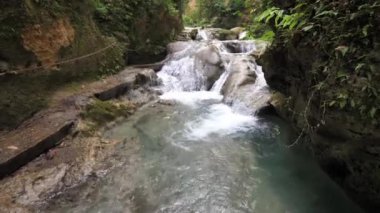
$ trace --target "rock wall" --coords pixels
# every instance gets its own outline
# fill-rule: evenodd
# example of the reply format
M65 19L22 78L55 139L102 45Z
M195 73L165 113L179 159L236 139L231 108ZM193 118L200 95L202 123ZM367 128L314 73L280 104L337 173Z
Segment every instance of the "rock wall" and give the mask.
M337 67L328 65L328 58L323 51L307 42L311 39L303 34L293 34L293 37L286 38L278 36L268 51L264 54L260 60L264 70L266 79L271 88L281 93L275 101L282 104L274 104L278 114L292 123L304 137L296 145L303 144L310 148L324 170L338 183L342 186L350 197L359 203L362 207L370 212L376 212L380 206L380 128L376 119L364 119L359 110L352 109L344 108L334 105L334 101L324 102L330 98L330 94L337 91L351 91L347 99L354 99L357 95L367 91L355 89L360 81L354 81L349 84L340 84L341 80L337 78L331 80L327 74L327 84L319 84L316 80L317 69L322 65L328 68L332 74L338 72ZM316 89L318 85L323 85L329 85L329 90ZM378 60L369 61L374 67L378 66ZM374 89L379 90L380 81L378 80ZM376 51L376 45L368 51ZM345 64L345 68L350 67ZM376 77L371 80L376 81Z
M380 40L378 35L380 31L378 27L371 27L380 25L380 17L372 14L378 14L380 10L377 0L361 1L315 1L307 0L305 4L294 0L279 1L271 0L271 5L283 10L288 15L301 14L299 21L305 24L293 29L276 26L274 20L269 22L276 35L272 45L260 59L267 81L271 88L278 91L271 101L277 112L299 130L301 140L294 140L291 147L303 144L310 148L323 169L343 188L352 199L356 201L368 212L377 212L380 207L380 114L378 110L380 102Z
M0 131L15 127L41 109L50 104L49 98L55 91L72 83L88 79L94 79L119 72L126 63L131 48L141 50L142 55L158 52L152 46L157 47L159 42L163 46L173 38L182 25L179 12L172 8L173 12L169 12L169 2L172 7L177 6L171 1L161 2L151 1L121 1L85 0L81 1L69 0L58 0L54 1L46 0L17 0L13 1L1 1L0 26L0 110L2 114L0 118ZM99 13L105 15L100 18ZM130 10L135 11L131 15ZM144 45L153 43L155 45ZM132 9L136 7L140 10ZM113 28L108 26L118 26Z
M25 27L21 35L23 46L25 49L33 53L41 63L43 67L48 68L57 67L53 65L58 62L59 56L59 51L63 48L70 46L73 42L75 37L75 30L70 22L69 18L62 18L55 21L51 24L47 26L43 26L39 24L37 24Z

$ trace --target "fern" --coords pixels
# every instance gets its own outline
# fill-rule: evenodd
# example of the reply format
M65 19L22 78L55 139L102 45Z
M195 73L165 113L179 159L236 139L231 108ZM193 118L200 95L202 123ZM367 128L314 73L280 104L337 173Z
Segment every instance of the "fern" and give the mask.
M286 14L285 11L279 8L275 7L271 7L263 12L257 17L256 21L261 22L265 22L263 23L267 24L271 21L274 21L274 24L276 28L281 29L286 29L291 30L300 28L306 24L302 20L304 17L304 13L300 13L296 12L291 14Z

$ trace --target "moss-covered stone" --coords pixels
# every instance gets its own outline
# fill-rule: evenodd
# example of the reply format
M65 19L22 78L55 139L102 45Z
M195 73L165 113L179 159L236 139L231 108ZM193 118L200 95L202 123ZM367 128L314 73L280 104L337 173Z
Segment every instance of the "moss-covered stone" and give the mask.
M121 117L128 117L136 111L137 107L136 105L130 102L124 102L104 101L96 100L88 105L85 110L81 115L86 123L86 128L82 132L90 134L94 133L97 129L114 120Z

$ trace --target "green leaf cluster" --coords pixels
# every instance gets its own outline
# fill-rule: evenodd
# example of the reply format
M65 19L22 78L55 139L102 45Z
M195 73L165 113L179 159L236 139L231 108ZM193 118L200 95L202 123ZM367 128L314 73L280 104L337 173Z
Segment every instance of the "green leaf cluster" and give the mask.
M274 41L272 47L297 48L301 47L311 49L316 54L310 70L306 71L301 78L312 80L306 81L311 91L317 90L316 101L320 102L320 107L346 112L372 124L380 125L380 36L380 15L380 2L376 0L365 1L361 0L294 0L287 4L273 0L267 0L260 12L252 15L252 25L267 25L275 34Z
M218 27L229 28L243 25L245 17L251 10L252 2L260 2L257 0L232 0L228 1L224 0L196 0L196 8L187 8L183 21L184 20L185 25L190 26L205 26L209 25ZM189 0L184 3L188 5Z

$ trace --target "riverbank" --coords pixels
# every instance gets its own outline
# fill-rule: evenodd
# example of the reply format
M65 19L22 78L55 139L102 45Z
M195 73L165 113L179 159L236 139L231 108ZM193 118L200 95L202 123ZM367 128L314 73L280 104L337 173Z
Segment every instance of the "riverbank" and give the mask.
M104 125L121 115L108 116L114 109L93 112L88 116L89 107L99 102L104 103L113 99L109 106L130 106L122 109L132 113L139 107L155 98L155 93L148 88L158 82L155 72L149 69L128 68L116 75L95 82L83 84L74 91L66 90L57 92L49 108L38 113L15 130L8 132L3 132L0 137L0 144L1 156L0 169L2 177L9 176L0 181L0 187L2 192L0 205L9 206L9 210L14 210L21 203L26 205L46 199L53 194L75 185L86 179L101 160L105 158L114 148L114 141L103 141L99 135L102 130L102 126L96 127L90 116L105 116ZM15 196L25 190L22 196ZM27 163L28 166L18 169Z

